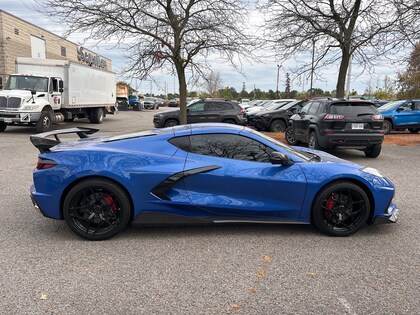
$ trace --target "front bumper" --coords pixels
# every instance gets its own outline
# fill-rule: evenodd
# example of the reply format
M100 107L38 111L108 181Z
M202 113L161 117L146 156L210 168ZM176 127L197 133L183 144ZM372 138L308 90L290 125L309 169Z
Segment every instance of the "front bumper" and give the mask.
M265 131L269 129L268 122L268 121L263 118L256 116L255 115L252 122L254 127L255 127L259 130L263 130Z
M29 113L31 112L18 112L4 111L0 111L0 122L3 122L7 124L24 124L38 121L42 113L38 112L33 113L35 112Z
M392 203L391 203L387 209L384 214L378 215L373 219L373 224L379 224L396 223L399 217L399 213L400 213L399 209L396 204Z

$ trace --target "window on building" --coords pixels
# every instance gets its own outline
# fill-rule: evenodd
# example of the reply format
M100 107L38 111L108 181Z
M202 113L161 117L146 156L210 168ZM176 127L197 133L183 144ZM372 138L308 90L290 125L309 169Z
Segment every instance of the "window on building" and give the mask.
M62 46L61 47L61 56L66 57L66 48Z
M19 35L19 29L15 28L14 30L14 34L17 35Z

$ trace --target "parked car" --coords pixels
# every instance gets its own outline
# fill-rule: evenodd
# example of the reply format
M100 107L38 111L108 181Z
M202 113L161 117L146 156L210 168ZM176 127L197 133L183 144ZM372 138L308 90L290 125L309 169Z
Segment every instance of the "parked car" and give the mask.
M274 110L264 110L259 112L254 115L253 120L253 126L258 130L276 132L283 132L289 125L289 120L292 115L300 111L300 110L307 102L307 100L301 100L288 103L278 109Z
M225 124L196 124L146 131L124 135L95 137L87 136L99 130L87 128L76 128L60 130L31 136L32 143L41 151L33 177L34 184L30 190L34 205L44 216L54 219L65 220L70 229L80 237L90 240L101 240L113 237L129 224L163 224L284 223L314 224L322 233L334 236L347 236L353 234L366 224L396 222L400 209L393 203L394 185L375 169L354 164L320 151L290 147L256 131L244 127ZM82 139L69 143L60 143L60 134L76 133Z
M129 95L128 102L129 108L135 108L139 106L140 100L138 96L136 95Z
M389 134L391 130L403 130L408 129L412 133L417 134L420 130L420 102L419 98L414 100L402 100L390 102L384 105L379 108L380 113L384 116L384 130L385 134Z
M169 107L178 107L179 105L179 99L175 98L170 100L169 99L168 106Z
M213 122L221 122L234 124L245 125L246 120L244 111L236 102L218 99L207 99L205 100L199 100L187 106L187 119L188 123ZM180 121L179 114L179 109L154 114L153 124L159 128L179 125Z
M143 105L145 109L157 109L159 108L159 104L157 98L153 97L145 97L143 101Z
M366 156L372 158L379 156L384 137L383 124L383 117L373 103L368 101L345 100L335 101L318 99L309 101L301 110L298 114L293 115L290 119L290 126L286 130L286 140L289 144L296 145L301 142L308 143L309 148L318 149L355 148L363 150Z
M287 104L291 102L296 101L295 99L281 99L279 100L273 100L269 102L267 102L259 106L255 106L247 109L246 111L247 121L248 124L253 125L253 119L256 114L260 112L265 111L276 110L281 108Z

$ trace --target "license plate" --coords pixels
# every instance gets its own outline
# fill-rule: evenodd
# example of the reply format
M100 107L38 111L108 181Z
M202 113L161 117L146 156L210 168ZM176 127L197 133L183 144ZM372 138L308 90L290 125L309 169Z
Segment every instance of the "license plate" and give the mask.
M352 123L352 129L356 129L361 130L359 129L364 129L364 124L362 123Z
M4 118L4 123L12 123L12 119L10 118Z

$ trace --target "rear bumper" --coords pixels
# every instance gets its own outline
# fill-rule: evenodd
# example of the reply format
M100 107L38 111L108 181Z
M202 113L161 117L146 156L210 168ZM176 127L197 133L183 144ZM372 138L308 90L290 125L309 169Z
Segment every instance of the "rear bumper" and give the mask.
M379 224L396 223L399 217L399 212L400 214L399 208L393 203L391 203L384 214L378 215L373 219L373 224Z
M348 147L365 148L370 146L377 145L383 143L384 135L379 133L373 134L368 133L368 134L341 133L333 133L331 134L327 133L319 137L319 144L323 147L327 148Z

